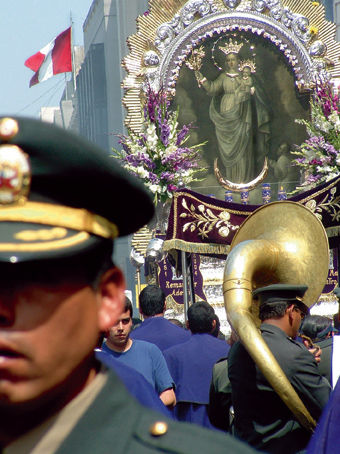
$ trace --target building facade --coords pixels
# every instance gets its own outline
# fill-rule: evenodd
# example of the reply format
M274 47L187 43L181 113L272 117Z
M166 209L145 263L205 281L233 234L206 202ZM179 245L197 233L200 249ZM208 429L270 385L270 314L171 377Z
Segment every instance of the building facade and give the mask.
M136 32L136 18L147 10L147 0L93 0L91 7L83 26L84 38L84 60L76 80L77 113L73 116L77 118L79 133L100 146L110 152L113 147L118 147L117 135L125 132L124 125L125 109L122 104L123 91L120 84L126 75L121 65L122 59L128 54L127 37ZM131 247L131 237L118 239L115 243L114 261L124 272L127 282L127 288L132 290L134 302L135 276L135 269L131 264L129 258ZM113 200L118 194L111 194Z

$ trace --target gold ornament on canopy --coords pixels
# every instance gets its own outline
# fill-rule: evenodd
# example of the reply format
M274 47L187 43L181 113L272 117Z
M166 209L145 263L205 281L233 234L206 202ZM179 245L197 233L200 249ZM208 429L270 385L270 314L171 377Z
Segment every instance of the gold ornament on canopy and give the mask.
M250 191L254 189L262 183L266 177L268 172L268 165L267 158L265 158L264 164L262 169L260 173L256 178L251 181L247 183L235 183L223 177L218 167L217 159L215 159L214 164L214 169L215 175L220 185L227 190L234 192Z
M193 50L192 53L185 63L188 67L190 69L194 71L199 71L201 68L202 64L202 60L205 56L205 52L202 46L198 48Z
M225 55L229 55L231 53L238 54L240 50L243 46L243 43L239 43L236 41L232 41L232 38L230 38L229 41L229 43L227 43L223 46L219 46L219 48Z
M340 44L334 39L336 26L324 18L324 5L305 0L279 0L274 2L258 0L174 0L149 0L149 13L137 18L137 32L128 38L129 53L121 64L128 73L123 82L124 93L123 104L127 109L126 126L138 134L142 125L140 95L148 82L157 91L162 85L171 98L176 92L176 84L181 66L187 61L193 50L199 48L206 39L231 32L239 32L246 31L262 37L271 42L281 51L295 75L297 88L302 91L313 87L313 76L317 73L323 76L328 73L332 79L340 76Z
M256 65L255 61L251 60L252 59L248 59L246 60L242 60L239 65L238 67L239 71L242 71L245 67L249 67L251 71L251 73L255 73L256 71Z

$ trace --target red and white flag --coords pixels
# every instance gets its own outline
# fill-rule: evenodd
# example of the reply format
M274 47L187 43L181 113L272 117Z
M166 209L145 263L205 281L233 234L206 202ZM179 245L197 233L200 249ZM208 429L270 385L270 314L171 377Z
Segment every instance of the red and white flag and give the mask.
M72 71L71 44L71 27L61 33L53 40L45 46L38 52L25 61L25 66L26 66L36 72L35 73L30 82L30 87L40 82L47 80L56 74Z

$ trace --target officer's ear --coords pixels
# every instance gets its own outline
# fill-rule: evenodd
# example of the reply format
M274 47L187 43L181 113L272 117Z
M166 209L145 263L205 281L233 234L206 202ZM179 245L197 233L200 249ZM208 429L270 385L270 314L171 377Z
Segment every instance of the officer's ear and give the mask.
M294 304L290 304L287 308L285 313L287 314L289 322L292 323L294 319L294 317L293 317L295 308Z
M98 322L100 331L106 331L115 325L120 315L122 314L125 302L125 295L124 291L126 287L125 284L125 280L122 272L118 267L113 267L106 271L103 275L100 282L98 292L98 300L99 304L98 315Z

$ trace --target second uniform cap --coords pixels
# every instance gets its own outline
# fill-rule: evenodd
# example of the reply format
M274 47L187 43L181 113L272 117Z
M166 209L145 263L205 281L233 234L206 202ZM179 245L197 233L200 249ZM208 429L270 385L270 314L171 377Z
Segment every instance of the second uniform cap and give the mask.
M259 300L261 304L265 304L278 302L283 301L293 301L302 302L302 299L308 287L304 285L277 284L273 284L268 286L259 288L253 291L253 297Z

